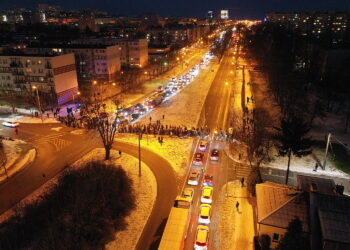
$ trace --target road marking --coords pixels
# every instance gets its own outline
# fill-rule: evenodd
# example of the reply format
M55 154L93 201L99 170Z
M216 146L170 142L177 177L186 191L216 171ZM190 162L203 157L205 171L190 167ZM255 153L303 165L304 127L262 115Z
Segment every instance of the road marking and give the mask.
M58 139L53 140L52 142L55 147L57 152L64 148L65 147L71 144L72 142L70 141L57 138Z

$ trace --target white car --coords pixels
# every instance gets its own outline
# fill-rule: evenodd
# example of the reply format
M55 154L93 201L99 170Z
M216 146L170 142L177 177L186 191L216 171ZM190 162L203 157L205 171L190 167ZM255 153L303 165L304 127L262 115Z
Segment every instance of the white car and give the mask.
M204 224L208 224L210 223L211 211L211 205L207 204L202 204L200 207L199 217L198 222Z
M3 122L2 124L7 127L14 127L12 128L17 127L19 126L19 123L17 122Z
M203 186L201 198L201 203L210 204L212 203L213 189L212 187L208 186L204 187Z
M206 250L208 249L209 235L209 227L203 225L199 225L197 228L196 238L195 242L194 247L195 250Z
M193 198L194 193L194 189L192 188L184 188L184 189L181 196L185 198L188 198L191 203Z
M207 142L203 140L201 140L199 144L199 150L203 152L206 151L207 146Z
M199 181L199 173L194 171L195 172L191 172L188 179L188 183L187 181L188 185L190 185L197 186Z

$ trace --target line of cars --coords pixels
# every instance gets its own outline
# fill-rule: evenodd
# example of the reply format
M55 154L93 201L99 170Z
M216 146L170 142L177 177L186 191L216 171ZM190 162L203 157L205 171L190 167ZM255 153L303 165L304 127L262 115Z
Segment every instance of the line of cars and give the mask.
M202 140L199 143L197 152L195 152L192 163L191 170L188 177L187 182L187 186L196 186L201 185L201 191L199 211L198 221L199 225L197 226L196 235L194 246L194 249L199 250L204 250L208 249L209 235L209 225L211 221L211 216L213 197L213 184L214 176L205 173L204 164L204 153L209 149L209 145L208 141ZM191 201L194 195L194 188L190 187L185 187L182 193L182 197L189 197ZM219 149L212 149L209 154L211 161L219 161ZM200 182L201 172L204 175L201 184Z
M159 86L155 92L145 100L135 105L128 105L124 107L118 107L116 111L115 111L117 119L117 124L126 124L134 122L140 118L144 115L149 112L162 103L173 96L186 86L192 82L198 75L201 68L205 68L209 63L212 57L211 52L207 52L204 56L200 63L196 64L193 68L191 68L187 74L172 78L165 86Z

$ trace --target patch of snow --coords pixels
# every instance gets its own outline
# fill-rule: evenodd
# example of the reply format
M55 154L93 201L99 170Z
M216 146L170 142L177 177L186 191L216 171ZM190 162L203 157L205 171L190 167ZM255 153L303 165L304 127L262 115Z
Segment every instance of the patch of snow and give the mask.
M314 171L315 165L318 161L319 165L323 164L324 158L324 150L319 149L315 148L311 154L307 156L300 158L293 156L291 157L290 166L290 170L294 172L311 174L315 174L328 176L349 178L350 176L342 171L336 168L334 160L327 156L327 163L326 170L324 170L320 167L318 167L317 172ZM275 156L277 152L274 148L271 155L275 155L271 162L262 164L261 167L268 167L278 169L287 170L288 156L282 157Z
M200 74L187 86L174 96L169 99L141 118L138 122L141 123L148 123L151 116L152 121L160 120L165 124L180 126L197 127L197 126L204 103L206 97L219 65L212 63L210 63L206 68L201 70ZM165 118L164 121L162 120L163 114Z
M64 127L54 127L56 128L52 128L50 129L58 132Z
M36 153L35 149L32 149L27 152L23 157L22 154L22 150L21 146L27 143L23 141L17 139L13 141L9 140L3 140L4 152L6 155L7 160L6 163L5 167L8 175L10 179L10 177L18 172L25 167L34 160ZM7 178L3 166L0 170L0 182L5 181Z
M70 132L71 134L80 135L87 133L87 130L85 129L76 129L78 130L74 130Z
M141 142L141 147L143 147L153 151L161 156L165 159L167 159L173 168L174 172L177 173L178 177L182 177L184 175L187 168L188 162L193 141L193 138L186 138L182 139L178 138L163 137L163 144L161 145L158 141L158 137L154 137L153 135L149 135L147 140L147 135L143 135ZM138 144L138 136L133 134L116 134L116 141L120 140L121 141L136 144Z
M252 206L249 201L249 193L245 187L241 188L239 181L234 181L227 183L227 196L226 193L226 185L224 185L220 191L219 198L217 202L216 209L212 223L216 223L217 229L215 233L215 237L211 238L211 245L213 249L218 249L233 250L237 249L254 250L253 239L255 233L254 226L255 228L254 219L254 211ZM236 205L237 200L239 203L239 212L237 212Z

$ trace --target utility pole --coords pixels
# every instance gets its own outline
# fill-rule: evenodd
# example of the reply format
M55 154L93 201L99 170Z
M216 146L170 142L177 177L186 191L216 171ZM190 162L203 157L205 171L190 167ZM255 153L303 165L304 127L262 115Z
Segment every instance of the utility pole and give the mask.
M38 88L35 86L32 87L36 92L37 99L39 111L41 116L42 124L43 122L43 117L41 105L39 96L38 92Z
M328 133L327 137L327 141L325 154L324 159L323 170L325 170L326 166L328 151L330 142L331 134L332 133Z
M139 144L138 142L138 148L139 164L139 177L141 177L141 144L140 146L141 142L141 135L142 137L141 131L138 136L139 142L138 140Z

